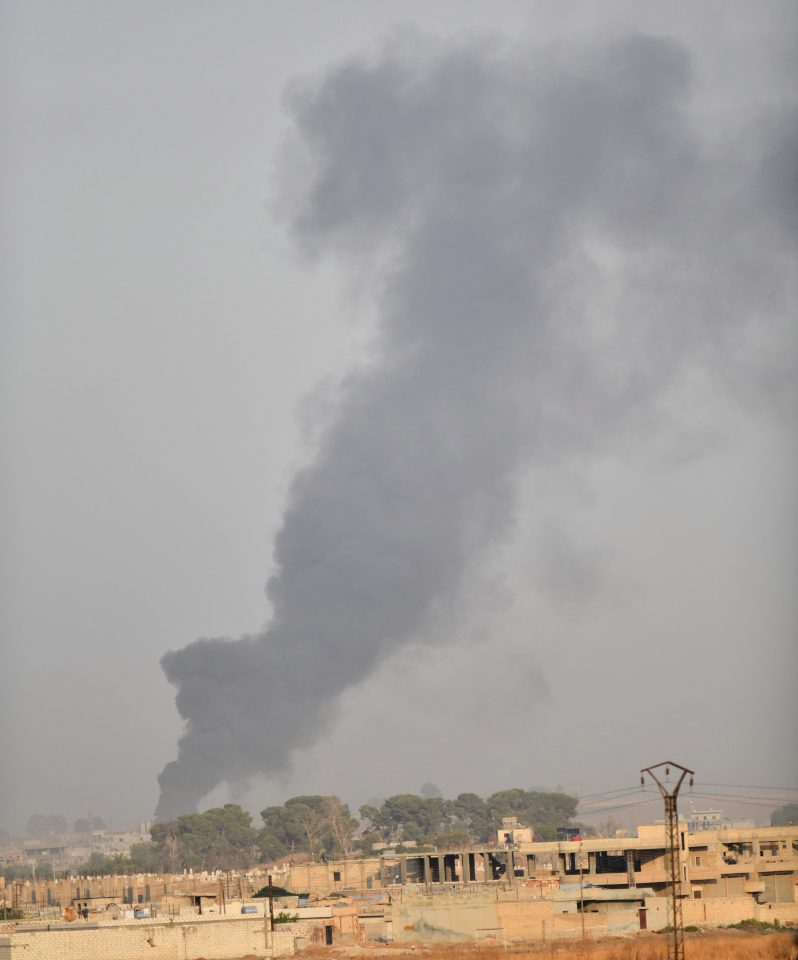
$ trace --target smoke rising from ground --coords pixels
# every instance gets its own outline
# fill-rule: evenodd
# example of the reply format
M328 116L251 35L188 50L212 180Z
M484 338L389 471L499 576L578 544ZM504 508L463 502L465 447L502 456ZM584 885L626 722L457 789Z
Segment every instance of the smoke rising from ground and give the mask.
M267 587L274 614L266 631L237 639L203 639L162 658L186 727L176 758L161 772L158 816L170 817L193 808L216 785L278 770L320 735L343 691L361 682L401 646L424 637L425 626L456 593L465 574L491 544L512 533L517 477L530 463L544 470L562 458L626 449L659 424L661 398L676 376L696 367L758 395L765 389L781 397L790 373L785 331L795 232L792 176L794 116L782 105L721 124L696 113L690 51L671 40L640 36L543 52L491 43L442 45L405 35L372 60L351 61L289 94L297 136L284 186L290 201L290 228L302 251L339 256L357 272L365 261L377 265L379 320L372 362L345 381L313 462L295 478L275 550L276 571Z

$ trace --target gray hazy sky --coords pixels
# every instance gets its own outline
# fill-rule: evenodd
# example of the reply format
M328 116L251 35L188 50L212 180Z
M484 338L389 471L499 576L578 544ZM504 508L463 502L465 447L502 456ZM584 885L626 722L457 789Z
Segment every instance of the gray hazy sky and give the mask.
M479 491L505 498L465 563L447 569L421 623L412 622L343 692L287 768L214 788L206 803L233 798L255 810L299 792L336 792L354 802L435 782L447 793L546 784L584 792L634 784L639 767L672 756L714 783L795 784L798 779L796 472L795 359L795 5L772 2L675 4L456 2L1 4L2 224L0 716L5 742L0 785L0 828L17 829L32 812L103 815L119 822L150 816L158 797L157 774L175 755L182 724L159 659L197 639L258 633L272 615L264 590L293 477L346 419L339 386L352 370L377 369L365 398L400 395L379 372L414 332L384 320L422 317L438 295L424 273L458 243L477 225L484 236L487 209L508 216L509 260L527 256L538 286L498 297L497 311L557 325L530 369L535 390L514 390L519 436L500 461L513 491L481 483ZM449 344L506 343L489 355L499 371L515 356L497 321L471 299L460 310L474 324L423 339L425 357ZM448 128L473 148L474 166L462 170L462 220L447 213ZM612 86L619 37L630 76L651 79L618 118L592 77ZM488 152L497 115L495 140L523 199L539 188L535 218L519 217ZM463 108L471 83L494 99L473 111ZM295 680L298 698L317 682L313 661ZM373 180L369 151L375 140L388 149ZM665 190L657 174L659 143L669 154ZM641 51L627 40L641 32L656 44Z

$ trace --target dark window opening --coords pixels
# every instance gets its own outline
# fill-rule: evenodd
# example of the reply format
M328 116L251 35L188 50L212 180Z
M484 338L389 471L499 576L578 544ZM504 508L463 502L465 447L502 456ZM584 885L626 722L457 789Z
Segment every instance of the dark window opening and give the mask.
M625 873L627 868L625 855L610 854L605 852L596 852L596 873L600 874L609 873Z

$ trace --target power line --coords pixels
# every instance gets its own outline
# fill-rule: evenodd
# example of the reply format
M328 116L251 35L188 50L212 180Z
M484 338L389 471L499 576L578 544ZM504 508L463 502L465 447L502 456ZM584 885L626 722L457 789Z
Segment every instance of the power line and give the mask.
M577 799L581 801L593 798L603 797L618 793L629 792L636 792L640 791L640 787L637 785L617 788L611 790L590 794L585 794L577 797Z
M741 785L721 784L695 781L695 786L718 787L742 790L746 789L759 790L767 790L793 792L798 792L798 787L780 786Z
M628 803L594 809L585 811L577 810L577 816L584 817L599 815L606 813L642 806L652 803L657 802L659 798L655 797L651 797L645 800L635 801Z
M728 789L737 791L752 790L767 790L777 793L798 793L798 787L779 785L726 784L705 782L696 780L693 786L697 788L710 787ZM645 792L645 787L636 786L621 786L606 791L577 795L576 799L580 801L591 801L595 798L609 797L616 794L620 795L624 793Z
M760 807L772 810L788 802L781 799L766 798L760 799L738 797L727 795L723 795L700 794L692 794L699 799L716 802L723 800L746 805Z
M746 794L741 793L709 792L691 789L689 796L702 799L717 800L726 800L734 802L755 803L760 803L764 805L768 803L782 804L794 802L795 798L785 792L780 795ZM620 788L614 791L585 795L576 798L581 808L598 806L610 801L631 798L634 794L646 795L647 791L639 786L632 788ZM749 786L736 789L770 789L777 791L782 788L754 787ZM713 786L710 784L696 784L696 786ZM718 785L731 789L733 785Z
M794 802L784 795L777 796L758 794L738 794L700 791L694 791L691 795L696 797L759 802L770 801L777 803Z
M639 794L643 795L646 793L638 788L632 791L625 792L585 801L580 799L579 804L583 806L592 806L617 800L626 799Z

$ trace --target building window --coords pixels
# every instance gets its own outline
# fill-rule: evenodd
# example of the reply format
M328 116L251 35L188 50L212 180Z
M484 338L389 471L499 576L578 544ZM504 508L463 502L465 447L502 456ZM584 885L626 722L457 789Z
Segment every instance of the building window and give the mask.
M694 864L697 868L702 866L702 860L701 856L695 856L694 859Z
M333 878L334 882L338 882L341 881L341 872L337 870L333 872Z

